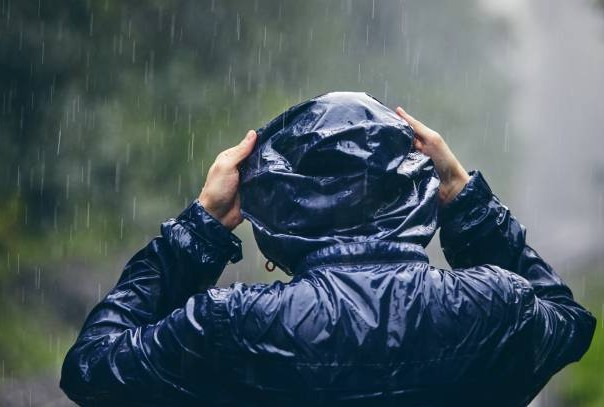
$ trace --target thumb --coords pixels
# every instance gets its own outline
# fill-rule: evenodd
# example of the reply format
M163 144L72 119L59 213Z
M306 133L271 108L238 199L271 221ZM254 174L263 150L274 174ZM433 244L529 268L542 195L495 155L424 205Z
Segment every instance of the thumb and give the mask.
M249 130L243 140L237 145L228 150L227 149L229 159L231 165L238 165L242 161L249 156L253 149L257 138L257 133L253 130Z

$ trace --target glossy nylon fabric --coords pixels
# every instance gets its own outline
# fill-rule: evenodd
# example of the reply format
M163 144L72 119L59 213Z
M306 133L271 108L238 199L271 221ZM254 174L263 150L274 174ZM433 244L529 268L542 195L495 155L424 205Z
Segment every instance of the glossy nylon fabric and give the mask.
M240 167L242 214L252 223L255 237L260 249L265 256L290 274L295 272L295 264L304 255L319 248L338 243L385 240L414 243L426 246L436 231L438 181L431 159L412 150L413 133L411 127L391 110L366 93L350 92L332 92L310 99L287 110L258 131L258 139L254 151Z
M114 288L91 310L75 343L64 358L60 386L71 399L83 406L141 405L318 406L526 406L554 374L571 362L579 360L589 347L597 321L575 300L569 287L526 241L526 230L493 193L480 172L471 172L470 181L449 205L438 208L441 245L452 270L431 267L423 247L435 229L422 221L436 216L429 211L418 217L403 203L411 194L403 192L405 199L387 199L384 219L369 210L364 217L351 211L351 219L323 220L339 228L332 233L323 226L327 242L308 231L313 219L291 227L307 239L289 239L292 249L278 245L277 234L268 235L263 249L297 271L289 283L251 284L236 283L224 288L214 287L226 264L241 260L241 241L195 201L177 217L161 224L161 233L131 258ZM382 112L389 125L397 130L403 141L387 131L385 138L392 136L393 151L382 151L380 142L371 150L372 137L356 139L359 151L380 151L373 175L398 180L398 171L409 157L407 127L367 96L351 94L360 111ZM267 161L265 171L276 183L301 176L287 171L285 163ZM273 199L290 202L316 185L316 171L292 196L273 195ZM318 164L301 165L294 152L287 155L290 168L321 168ZM431 164L420 158L417 172L433 180ZM312 198L317 212L334 204L318 195ZM361 162L341 169L345 173L365 173ZM301 143L301 157L313 156L314 144ZM292 209L292 213L314 215L307 203ZM323 102L313 102L302 109L324 108ZM434 196L430 180L425 186L425 196ZM406 223L410 230L401 230L392 219ZM370 198L358 208L376 208ZM432 207L417 199L418 211ZM293 217L278 202L280 215ZM359 226L368 219L376 220L367 227ZM271 220L276 225L287 225L276 217ZM325 191L346 191L341 185ZM271 203L265 197L256 209ZM344 151L354 151L346 141ZM258 173L247 180L251 186ZM280 247L287 255L272 251ZM359 199L366 197L353 188ZM326 163L330 173L337 170Z

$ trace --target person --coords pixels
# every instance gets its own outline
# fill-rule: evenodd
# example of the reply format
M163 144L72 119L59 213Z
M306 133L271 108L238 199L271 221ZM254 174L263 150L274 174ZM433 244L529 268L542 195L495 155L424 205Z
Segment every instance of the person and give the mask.
M128 262L115 288L91 311L75 343L65 357L60 384L67 396L80 405L372 405L439 406L523 406L528 404L553 375L569 363L579 360L588 348L596 325L593 316L574 300L570 289L525 240L526 231L493 193L479 171L466 172L441 136L398 107L395 113L365 93L337 92L316 97L286 111L258 132L251 130L238 145L220 153L211 167L199 197L177 217L162 224L160 234ZM233 283L229 288L214 287L226 264L241 260L241 241L231 232L246 218L252 223L258 246L269 261L294 277L288 283L252 284ZM440 270L429 265L424 249L439 226L443 251L453 270Z

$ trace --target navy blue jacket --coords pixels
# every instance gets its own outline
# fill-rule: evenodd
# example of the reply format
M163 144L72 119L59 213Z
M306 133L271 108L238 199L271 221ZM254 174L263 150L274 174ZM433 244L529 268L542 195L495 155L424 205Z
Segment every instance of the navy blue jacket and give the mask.
M463 191L445 208L437 208L442 248L453 270L440 270L429 265L422 236L436 224L411 225L388 237L327 240L289 261L260 240L261 249L295 277L288 283L252 284L236 283L227 288L213 287L226 264L241 259L241 241L213 218L196 200L177 218L164 222L160 234L128 262L116 287L91 311L75 344L66 355L60 385L69 397L82 405L358 405L441 406L525 406L558 370L582 357L589 345L596 325L592 315L572 299L572 293L550 266L525 242L525 230L492 192L480 172L475 171ZM423 187L417 187L404 198L419 208L429 205L417 195ZM252 219L258 237L267 236L267 225ZM259 152L270 137L259 138ZM249 220L254 214L250 204L245 211ZM435 191L431 180L422 191ZM388 159L382 168L391 169Z

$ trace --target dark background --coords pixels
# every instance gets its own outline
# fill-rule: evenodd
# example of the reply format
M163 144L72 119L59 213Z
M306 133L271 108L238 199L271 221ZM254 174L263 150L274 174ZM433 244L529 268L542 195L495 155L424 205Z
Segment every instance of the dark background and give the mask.
M58 388L58 374L65 352L74 339L88 310L111 288L128 258L158 232L161 221L176 214L198 194L214 155L238 141L248 128L257 128L292 104L330 90L365 90L392 107L399 104L443 134L466 167L481 169L497 193L528 228L529 243L551 262L600 320L603 315L604 167L602 133L604 73L604 6L596 2L552 0L460 0L453 2L397 0L224 1L60 0L0 0L0 347L0 405L70 405ZM537 406L604 406L602 323L584 360L558 375L535 402ZM221 282L288 280L282 273L266 273L247 222L235 231L244 241L244 261L228 267ZM446 267L436 241L429 247L432 261Z

